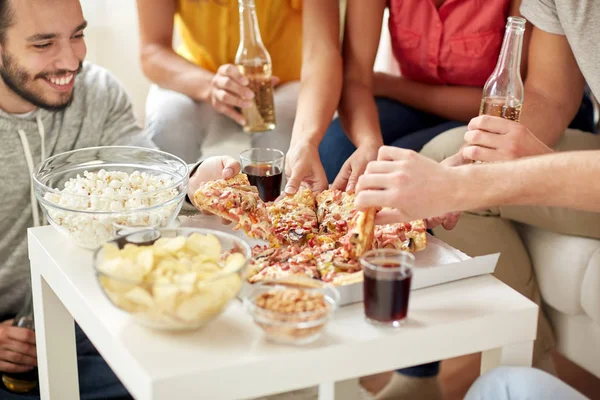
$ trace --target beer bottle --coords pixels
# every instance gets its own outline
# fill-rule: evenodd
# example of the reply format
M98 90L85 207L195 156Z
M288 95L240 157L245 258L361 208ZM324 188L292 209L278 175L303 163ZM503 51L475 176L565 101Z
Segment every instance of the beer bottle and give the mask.
M263 44L257 19L254 0L238 0L240 20L240 43L236 55L235 62L249 81L248 87L254 94L251 107L241 110L247 122L243 130L250 133L267 131L275 128L276 124L272 78L272 64L270 55Z
M37 366L31 370L23 373L2 373L2 381L5 387L10 391L16 393L26 393L31 391L38 386L38 373ZM32 297L30 293L24 307L13 320L13 326L35 330L34 322Z
M526 19L518 17L509 17L500 54L496 67L484 86L483 93L479 115L491 115L519 122L524 96L524 87L520 71L523 36L525 29Z

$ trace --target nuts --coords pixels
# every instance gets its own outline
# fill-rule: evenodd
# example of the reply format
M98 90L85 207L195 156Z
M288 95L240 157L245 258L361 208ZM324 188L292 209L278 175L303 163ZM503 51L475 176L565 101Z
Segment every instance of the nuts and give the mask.
M283 290L277 290L261 293L256 300L256 306L272 311L284 313L300 313L310 311L327 310L327 304L325 300L325 296L321 293L317 292L310 292L300 289L287 289Z
M324 294L317 290L295 288L271 289L258 294L254 299L255 310L254 315L255 322L264 330L270 340L281 343L296 344L310 343L318 338L325 325L333 307Z

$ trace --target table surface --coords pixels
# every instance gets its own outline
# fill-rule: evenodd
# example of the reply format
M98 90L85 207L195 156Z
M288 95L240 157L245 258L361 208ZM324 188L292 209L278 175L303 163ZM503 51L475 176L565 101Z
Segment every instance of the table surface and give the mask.
M115 308L102 293L94 274L91 252L72 245L52 227L31 228L29 237L31 257L45 260L40 273L136 399L199 398L249 398L312 386L320 383L338 381L394 369L534 340L536 332L537 306L533 303L490 275L486 275L413 291L410 299L409 318L406 324L398 329L376 327L365 322L361 303L342 307L328 324L323 336L315 343L299 347L269 343L238 301L233 301L224 314L200 330L183 333L171 333L155 331L139 326L125 313Z

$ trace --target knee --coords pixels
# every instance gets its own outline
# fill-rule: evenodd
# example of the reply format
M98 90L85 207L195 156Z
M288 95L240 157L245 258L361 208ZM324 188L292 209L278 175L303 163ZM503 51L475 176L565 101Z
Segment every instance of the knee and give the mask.
M209 104L203 104L195 102L190 98L180 93L158 88L153 88L148 95L146 106L146 130L151 136L167 134L172 137L176 136L180 139L184 138L187 132L191 131L198 132L202 122L206 123L207 115L212 109Z
M429 142L422 148L421 153L422 154L436 161L440 162L458 152L464 143L464 135L467 130L467 126L462 126L447 131L437 136Z
M499 367L478 378L469 390L464 400L481 400L486 399L509 400L510 387L514 385L514 380L519 379L522 372L528 370L526 368Z
M527 367L500 367L489 372L477 379L468 392L465 398L467 400L490 399L506 400L530 398L547 398L543 393L549 393L557 380L552 376L540 370Z

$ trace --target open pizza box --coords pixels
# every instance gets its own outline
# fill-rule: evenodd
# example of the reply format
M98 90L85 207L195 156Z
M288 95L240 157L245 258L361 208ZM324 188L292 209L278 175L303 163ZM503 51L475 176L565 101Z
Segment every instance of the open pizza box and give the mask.
M415 254L415 267L413 271L412 291L449 282L481 275L493 273L500 255L494 254L472 258L442 241L428 234L428 243L426 249ZM191 217L180 217L181 227L190 227L212 229L230 233L247 241L251 247L255 245L263 245L265 242L248 238L243 231L234 231L231 225L223 225L219 218L213 216L198 215ZM340 294L340 305L347 305L363 301L363 291L362 282L338 287Z

